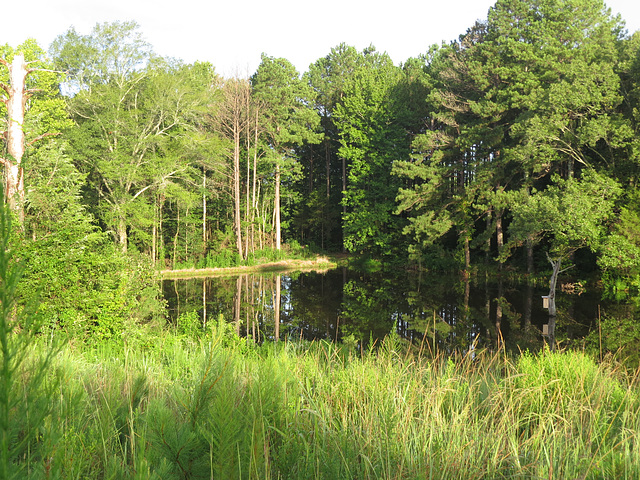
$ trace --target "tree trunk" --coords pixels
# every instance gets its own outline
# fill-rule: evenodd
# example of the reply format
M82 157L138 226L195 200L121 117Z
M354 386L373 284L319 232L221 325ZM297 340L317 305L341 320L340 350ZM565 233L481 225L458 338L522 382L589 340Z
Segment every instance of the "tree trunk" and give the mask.
M158 204L159 211L158 214L158 235L157 256L161 260L163 268L166 264L165 259L165 250L163 230L163 210L165 199L164 195L161 195Z
M180 219L180 209L178 205L177 207L176 233L174 237L173 254L173 259L172 268L175 269L176 267L177 251L177 247L179 235Z
M277 275L276 279L274 305L275 318L274 321L275 325L274 336L275 340L278 341L280 336L280 319L281 297L281 275Z
M343 155L342 162L342 192L343 206L342 211L343 217L343 221L344 223L344 218L346 215L346 206L344 202L344 200L346 192L347 181L346 180L346 160ZM344 243L344 236L343 238L343 242L342 251L345 252L346 250Z
M557 313L555 300L556 292L557 279L560 272L562 257L556 259L552 259L547 252L547 257L552 266L553 270L550 278L549 303L549 317L555 317Z
M154 267L156 265L157 249L157 228L158 214L157 195L154 195L154 215L152 227L152 242L151 251L152 263Z
M279 164L276 165L275 176L274 211L274 219L275 241L275 246L277 250L281 250L281 235L280 200L280 184L281 180L280 173L280 168Z
M491 249L491 237L487 232L485 259L485 265L489 265L490 261ZM489 232L491 228L492 218L492 211L490 208L487 212L486 221L486 231Z
M117 234L118 243L120 246L122 253L126 253L127 251L128 236L127 235L127 227L125 218L122 216L118 217Z
M552 266L553 270L550 279L550 287L548 299L549 322L547 326L547 340L550 348L553 352L555 349L555 329L557 312L555 299L556 297L556 289L558 276L560 272L562 257L553 260L547 252L547 257Z
M5 166L6 184L5 194L7 202L12 211L17 214L20 224L24 224L24 184L22 160L25 150L25 138L24 127L25 107L27 99L26 84L26 78L29 72L24 55L20 53L15 55L11 65L7 65L10 73L10 83L7 89L8 97L6 102L7 114L7 125L6 138L8 158L1 160Z
M241 209L240 174L240 139L241 127L239 121L234 120L233 132L234 142L233 165L234 215L234 230L236 234L236 245L237 251L241 258L243 258L243 250L241 224Z
M326 198L329 199L330 197L330 192L331 160L331 153L329 140L325 135L324 145L325 143L325 151L326 173Z
M504 245L504 238L502 218L503 218L503 211L500 209L496 209L495 213L496 221L496 237L498 256L502 253Z
M499 348L501 348L503 344L503 340L501 328L501 324L503 319L503 312L502 305L504 292L503 285L503 281L500 277L498 284L498 294L496 310L496 319L495 326L496 324L497 346Z
M245 213L245 219L244 258L249 257L250 231L250 216L251 212L250 195L251 162L250 144L251 140L251 132L248 122L245 129L246 135L246 151L247 155L246 160L246 178L245 182L246 186Z
M241 324L240 321L241 315L242 295L243 275L239 275L236 280L236 289L234 297L234 313L233 311L234 318L234 322L236 326L236 334L240 336L240 328Z
M255 230L256 212L258 212L257 196L256 192L257 184L257 170L258 148L258 109L256 108L255 126L254 135L254 147L253 164L252 187L252 196L251 203L252 207L251 222L251 248L252 252L255 252Z
M530 236L526 242L526 246L527 268L527 274L530 278L534 273L533 248L533 240Z
M206 292L207 286L207 279L203 277L202 284L202 306L203 310L202 323L203 329L205 329L207 324L207 290Z
M470 255L470 247L469 236L468 236L465 231L464 249L465 263L465 271L466 275L469 275L470 271L470 264L471 260Z

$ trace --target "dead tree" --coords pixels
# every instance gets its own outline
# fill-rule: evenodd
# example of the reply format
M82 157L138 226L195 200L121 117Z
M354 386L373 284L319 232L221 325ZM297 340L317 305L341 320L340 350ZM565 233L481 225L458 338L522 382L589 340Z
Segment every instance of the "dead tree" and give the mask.
M6 153L4 157L0 156L0 163L4 166L5 176L5 196L7 204L17 214L20 224L24 225L24 202L25 194L22 161L25 151L25 134L24 125L26 105L29 98L39 90L26 88L26 80L28 75L35 71L52 71L41 69L30 69L29 64L22 53L17 53L10 64L4 58L0 58L0 64L4 65L9 71L9 85L0 82L0 89L5 92L0 99L5 105L7 110L6 131L0 132L0 136L6 144ZM46 136L56 134L46 133L32 140L29 145Z

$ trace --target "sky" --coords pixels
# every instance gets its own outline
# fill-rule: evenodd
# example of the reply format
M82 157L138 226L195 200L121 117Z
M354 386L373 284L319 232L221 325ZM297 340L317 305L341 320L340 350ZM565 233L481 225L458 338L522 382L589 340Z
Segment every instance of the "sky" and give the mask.
M158 54L181 59L186 62L207 61L214 65L218 73L227 76L250 76L259 65L261 54L286 58L302 73L308 70L309 65L329 53L331 49L343 42L360 50L373 44L380 52L387 52L396 64L426 52L431 45L455 39L479 19L485 19L495 0L392 0L384 3L371 0L324 0L313 2L296 0L103 0L29 0L28 2L6 1L1 10L0 43L16 47L28 38L35 38L40 46L47 49L56 36L63 34L72 26L81 34L89 34L96 23L135 20L144 36ZM604 0L614 14L620 13L631 33L640 29L640 0Z

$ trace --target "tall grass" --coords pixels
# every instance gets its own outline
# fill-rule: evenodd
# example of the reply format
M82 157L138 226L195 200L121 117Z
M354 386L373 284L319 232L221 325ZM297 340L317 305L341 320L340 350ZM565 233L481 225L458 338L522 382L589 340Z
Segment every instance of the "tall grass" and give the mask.
M18 295L17 288L24 271L24 266L13 250L14 240L20 234L12 226L12 214L4 203L0 207L0 479L23 478L29 471L28 465L38 457L31 447L42 440L46 418L52 413L48 400L57 389L56 376L50 372L52 361L58 350L52 338L40 338L40 343L45 348L38 348L36 335L44 333L45 324L37 310L37 297L24 302ZM4 198L3 189L0 185L0 198Z
M640 402L636 380L607 362L599 365L580 352L526 354L512 359L501 354L479 355L474 358L426 358L403 352L391 337L378 350L363 354L325 342L253 346L236 337L221 323L213 324L210 334L196 342L169 332L156 337L152 348L142 350L135 345L116 348L69 347L57 356L51 368L58 380L55 395L50 398L53 412L30 443L30 457L13 458L37 478L231 479L235 478L312 479L411 479L566 478L571 479L640 478L640 457L637 453L640 430ZM36 358L49 347L43 343L32 355Z

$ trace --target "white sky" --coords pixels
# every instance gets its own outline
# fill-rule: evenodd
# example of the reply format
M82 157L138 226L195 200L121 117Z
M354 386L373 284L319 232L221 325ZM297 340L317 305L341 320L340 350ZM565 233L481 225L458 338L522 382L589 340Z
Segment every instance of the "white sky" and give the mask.
M454 40L478 19L486 19L488 10L496 0L396 0L382 3L371 0L323 0L312 2L301 0L136 0L31 0L24 2L6 0L1 8L0 43L16 47L28 38L34 38L46 50L56 36L65 33L72 24L80 34L88 34L97 22L135 20L140 24L142 32L158 54L182 59L188 63L198 60L211 62L219 74L249 76L259 65L261 52L276 57L284 57L293 63L301 74L309 65L330 52L331 48L342 42L360 49L372 44L380 51L386 51L396 64L425 52L431 44ZM605 0L615 14L620 12L630 32L640 30L640 0Z

